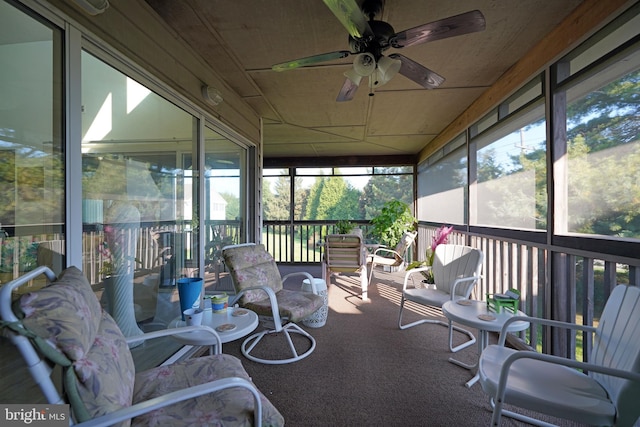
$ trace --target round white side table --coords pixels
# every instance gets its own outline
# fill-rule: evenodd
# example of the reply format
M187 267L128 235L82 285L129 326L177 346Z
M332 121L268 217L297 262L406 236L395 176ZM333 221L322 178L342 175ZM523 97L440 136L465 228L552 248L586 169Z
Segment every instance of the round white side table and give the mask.
M305 326L313 328L317 328L325 326L328 314L328 294L326 281L320 278L314 278L314 283L317 291L316 294L322 296L324 302L322 307L321 307L314 313L302 321ZM312 292L312 288L309 279L304 279L302 283L302 290L308 292Z

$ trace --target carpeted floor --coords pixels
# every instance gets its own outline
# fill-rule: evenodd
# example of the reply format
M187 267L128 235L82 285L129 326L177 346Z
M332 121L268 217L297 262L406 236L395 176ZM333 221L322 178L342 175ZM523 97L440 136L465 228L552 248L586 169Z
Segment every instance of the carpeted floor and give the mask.
M399 330L397 320L403 273L377 273L370 290L370 302L365 303L358 297L359 283L356 276L333 276L329 289L329 312L326 325L320 328L306 328L317 340L317 348L309 357L295 363L283 365L268 365L252 362L240 354L241 340L225 344L223 351L239 357L256 384L281 412L289 426L489 426L491 417L489 401L478 383L468 390L463 384L473 376L470 371L448 362L447 328L436 325L421 325L405 330ZM454 355L460 360L473 363L476 359L476 346L474 345ZM271 336L265 350L275 354L284 342L283 337ZM418 306L409 305L414 312L406 314L406 322L428 313ZM528 425L508 418L503 418L503 426ZM320 277L320 267L309 266L304 268L316 277ZM284 285L289 288L299 288L300 284L292 279ZM292 267L281 267L283 274L291 271ZM431 315L442 315L437 310ZM576 425L564 422L565 426Z

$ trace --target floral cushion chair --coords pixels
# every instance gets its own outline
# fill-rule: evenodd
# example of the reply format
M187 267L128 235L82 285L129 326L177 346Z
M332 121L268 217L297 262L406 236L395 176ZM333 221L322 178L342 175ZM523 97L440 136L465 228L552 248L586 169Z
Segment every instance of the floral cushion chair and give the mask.
M65 270L58 279L47 267L40 267L0 288L0 312L3 328L20 351L49 404L70 403L73 420L77 425L106 426L116 425L127 426L192 426L196 425L219 426L281 426L285 423L282 415L255 386L237 358L221 353L221 343L214 329L201 326L162 330L126 339L110 315L103 311L84 274L74 267ZM205 357L199 357L137 373L127 343L133 340L140 341L203 328L218 339L217 354ZM23 295L12 308L11 295L13 290L35 278L44 273L52 283L43 289ZM51 378L50 364L61 365L63 370L63 391L59 393Z
M294 362L303 359L312 353L316 346L315 338L295 323L312 315L324 305L324 298L319 295L312 276L306 272L295 272L282 277L275 261L262 245L250 243L223 247L223 255L226 265L230 272L237 294L229 304L239 303L242 307L252 310L262 317L267 317L273 321L274 327L260 331L250 336L243 342L241 349L244 355L251 360L267 364L282 364ZM282 352L288 356L282 357L260 354L258 349L252 353L260 341L267 336L285 337L288 347ZM297 275L305 276L311 284L312 292L284 289L283 282L288 278ZM301 350L297 349L290 335L292 333L308 338L309 345Z

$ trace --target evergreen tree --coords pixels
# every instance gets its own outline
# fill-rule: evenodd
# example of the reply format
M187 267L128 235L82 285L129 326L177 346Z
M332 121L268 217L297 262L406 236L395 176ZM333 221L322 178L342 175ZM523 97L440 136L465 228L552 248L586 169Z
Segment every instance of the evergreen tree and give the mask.
M363 189L360 201L360 214L362 218L367 219L373 218L379 214L385 202L392 200L397 200L409 205L413 203L413 187L411 175L381 175L373 175ZM388 168L386 169L378 168L378 171L385 173L397 173L397 168Z

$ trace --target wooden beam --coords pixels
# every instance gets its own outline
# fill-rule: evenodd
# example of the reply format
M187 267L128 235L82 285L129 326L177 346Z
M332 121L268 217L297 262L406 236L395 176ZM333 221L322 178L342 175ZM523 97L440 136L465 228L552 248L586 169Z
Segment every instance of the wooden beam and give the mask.
M291 158L287 157L275 158L264 158L264 168L306 167L361 167L382 166L386 167L395 166L412 166L416 164L416 159L415 155L396 155L392 156L349 156L333 157L329 156L325 157L299 157Z

